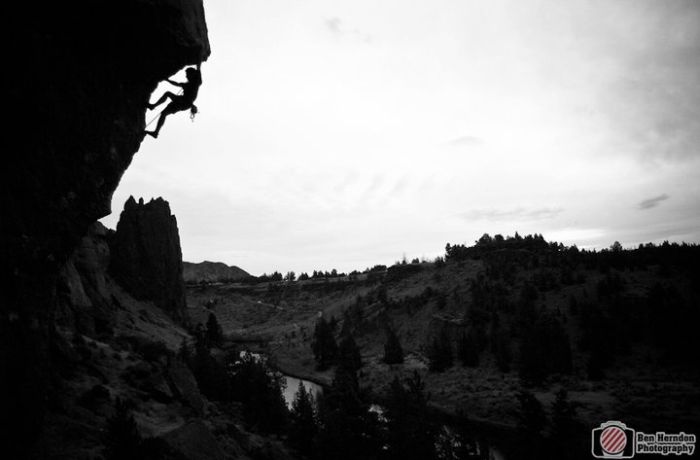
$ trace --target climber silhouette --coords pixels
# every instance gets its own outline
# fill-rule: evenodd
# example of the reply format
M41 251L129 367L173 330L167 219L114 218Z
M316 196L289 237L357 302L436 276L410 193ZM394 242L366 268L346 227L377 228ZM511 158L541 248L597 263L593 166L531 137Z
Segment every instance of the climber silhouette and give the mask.
M201 63L195 68L190 67L186 70L187 82L183 83L176 82L169 79L165 80L171 84L182 88L182 93L178 95L168 91L159 98L155 103L147 105L148 109L152 110L169 99L171 102L164 108L159 117L156 127L154 131L145 131L145 133L155 138L157 138L167 116L185 110L191 110L192 114L197 114L197 109L194 103L198 93L199 88L202 82L201 71Z

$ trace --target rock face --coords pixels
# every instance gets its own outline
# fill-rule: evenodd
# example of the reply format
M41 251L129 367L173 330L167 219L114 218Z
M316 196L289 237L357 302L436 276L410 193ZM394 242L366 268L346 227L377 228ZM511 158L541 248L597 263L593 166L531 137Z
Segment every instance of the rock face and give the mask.
M206 261L199 263L194 263L184 262L183 265L184 270L183 275L186 283L215 282L222 282L243 280L250 277L250 274L236 266L229 266L220 262L213 262Z
M23 458L22 453L40 431L51 370L50 340L59 271L93 222L109 213L111 196L144 137L146 103L158 83L185 66L204 62L210 53L202 0L77 0L68 2L11 2L5 10L8 24L5 60L13 67L7 72L6 105L12 112L5 140L14 145L5 147L0 175L0 278L4 283L0 298L0 424L9 428L0 435L7 458Z
M136 299L153 301L156 305L167 312L176 319L184 319L186 306L181 247L176 218L171 213L168 202L160 198L144 203L142 198L138 203L131 196L125 204L115 233L110 240L111 257L110 272L120 285Z
M108 288L106 277L110 259L110 251L107 238L110 231L97 221L89 227L87 235L82 238L79 244L60 272L57 291L58 297L58 309L55 315L56 322L72 329L91 336L109 334L112 328L113 307L110 303L110 292Z

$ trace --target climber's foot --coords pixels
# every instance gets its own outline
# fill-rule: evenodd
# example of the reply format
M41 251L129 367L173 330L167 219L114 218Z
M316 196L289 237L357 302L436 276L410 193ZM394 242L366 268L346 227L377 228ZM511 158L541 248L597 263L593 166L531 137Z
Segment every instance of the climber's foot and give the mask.
M145 131L145 134L152 136L153 138L157 138L158 137L158 133L154 131Z

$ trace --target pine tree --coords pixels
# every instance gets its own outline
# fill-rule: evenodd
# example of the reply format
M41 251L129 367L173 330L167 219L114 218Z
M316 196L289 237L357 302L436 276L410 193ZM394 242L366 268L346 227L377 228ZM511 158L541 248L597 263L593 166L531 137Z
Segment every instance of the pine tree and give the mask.
M392 328L387 328L387 338L386 342L384 346L384 355L383 359L386 364L400 364L404 362L404 354L398 336Z
M220 364L211 356L207 334L202 325L198 324L194 334L195 342L195 352L191 362L191 369L194 375L200 390L207 398L214 400L228 400L230 396L229 380L225 368Z
M468 367L477 367L479 364L478 346L473 334L463 334L459 342L458 351L459 358L463 366Z
M562 388L555 394L555 400L552 405L552 412L551 429L548 444L551 451L550 458L568 458L577 459L586 457L585 440L587 439L584 428L576 419L576 411L574 405L569 401L567 391Z
M602 358L602 354L598 350L594 349L591 353L588 359L587 364L587 369L588 379L596 381L601 380L605 377L603 362L604 364L604 359Z
M358 371L362 367L362 363L360 351L352 335L348 334L341 340L338 350L338 362L340 366L344 366L354 371Z
M525 391L521 391L517 397L519 404L519 410L517 414L519 440L520 448L523 452L527 452L532 455L532 458L543 458L543 430L547 422L545 413L541 404L532 393Z
M539 383L547 376L554 373L567 374L571 373L572 367L571 351L568 334L558 319L552 316L545 316L540 318L531 326L524 328L522 334L520 372L521 378L530 382Z
M453 366L453 354L451 341L448 333L446 329L442 328L440 332L436 338L434 338L428 350L429 369L434 372L441 372Z
M191 359L192 359L189 347L186 338L183 337L181 344L178 350L177 357L184 363L189 366L191 363Z
M105 440L105 458L108 460L118 460L142 458L140 449L142 440L133 417L122 400L117 398L115 404L115 413L107 422L107 428Z
M206 329L206 339L209 347L210 346L220 347L223 342L223 332L221 327L217 320L216 316L213 312L209 314Z
M322 317L318 319L315 327L313 340L312 343L312 348L317 365L316 366L318 370L325 370L333 364L334 364L338 353L338 348L331 328L325 318Z
M494 335L493 349L498 369L502 372L509 372L511 367L512 355L510 345L510 339L508 335L505 331L499 329Z
M436 429L429 421L427 405L427 398L424 392L424 385L418 373L414 371L412 377L405 380L405 385L401 383L397 377L391 382L388 393L388 399L385 413L387 420L387 432L388 458L393 460L432 459L436 458L435 445Z
M301 381L290 412L289 438L291 445L296 448L299 452L308 457L313 456L315 438L318 431L318 426L313 396L310 392L307 392Z
M318 438L319 458L339 460L374 459L378 457L381 445L378 433L379 428L376 416L368 410L369 406L364 400L360 391L356 372L340 364L336 370L332 385L319 400L319 412L320 428Z
M283 383L279 374L270 372L265 364L257 359L250 353L246 353L234 366L231 382L232 392L235 398L243 404L243 415L248 425L264 433L281 433L286 427L288 412L283 393Z

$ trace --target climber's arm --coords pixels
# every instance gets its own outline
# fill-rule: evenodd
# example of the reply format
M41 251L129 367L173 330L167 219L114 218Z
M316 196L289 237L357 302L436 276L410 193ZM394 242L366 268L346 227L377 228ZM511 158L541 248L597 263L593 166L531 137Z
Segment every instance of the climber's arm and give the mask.
M166 79L167 82L173 85L181 87L184 87L184 83L177 82L169 79Z

